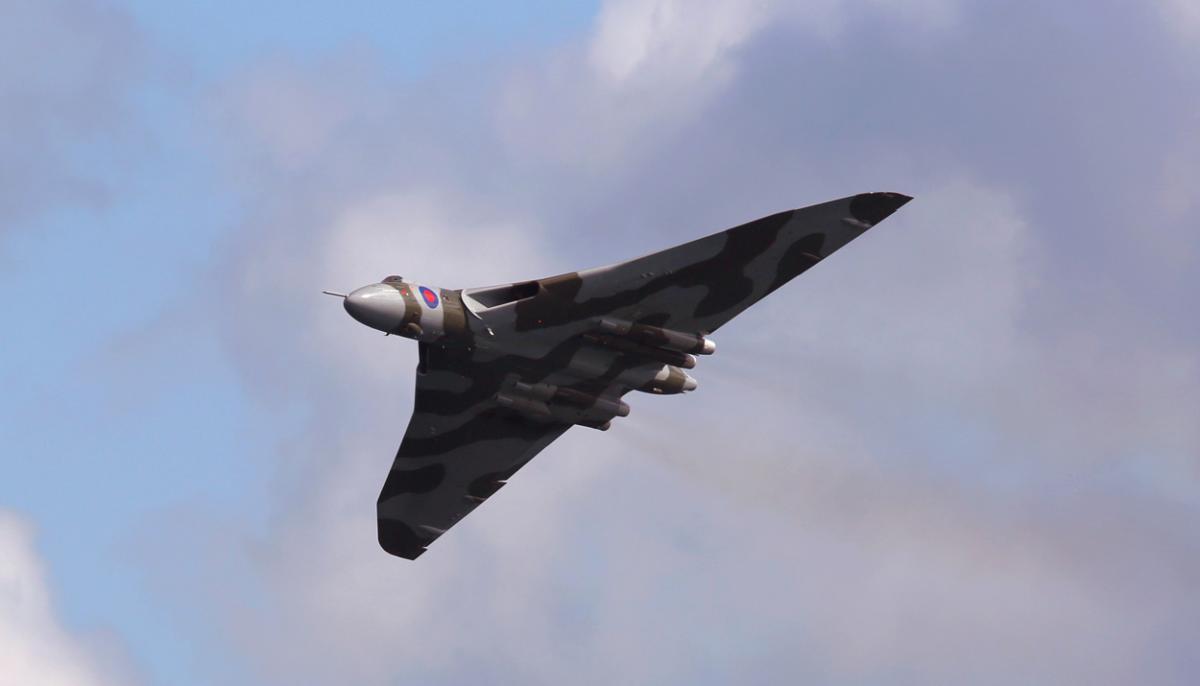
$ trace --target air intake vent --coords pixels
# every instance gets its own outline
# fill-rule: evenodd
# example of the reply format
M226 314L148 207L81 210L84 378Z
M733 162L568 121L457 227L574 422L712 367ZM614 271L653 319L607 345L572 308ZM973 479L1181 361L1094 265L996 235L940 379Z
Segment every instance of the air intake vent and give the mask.
M463 293L486 308L491 308L531 297L537 294L540 288L538 281L530 281L521 283L467 290Z

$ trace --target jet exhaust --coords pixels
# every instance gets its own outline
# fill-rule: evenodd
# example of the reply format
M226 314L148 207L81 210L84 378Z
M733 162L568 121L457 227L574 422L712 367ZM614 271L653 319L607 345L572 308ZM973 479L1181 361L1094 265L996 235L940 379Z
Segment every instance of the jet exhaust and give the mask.
M689 392L698 388L698 381L677 366L666 365L656 374L654 378L642 385L636 390L658 394L676 394Z

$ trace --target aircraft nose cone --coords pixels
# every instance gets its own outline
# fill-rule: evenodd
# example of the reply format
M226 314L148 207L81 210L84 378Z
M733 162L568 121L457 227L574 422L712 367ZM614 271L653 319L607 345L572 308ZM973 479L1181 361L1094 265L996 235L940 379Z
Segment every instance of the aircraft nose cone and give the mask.
M401 325L405 314L405 307L403 297L395 288L384 284L372 284L353 291L344 300L345 309L354 319L367 326L385 332L393 332Z

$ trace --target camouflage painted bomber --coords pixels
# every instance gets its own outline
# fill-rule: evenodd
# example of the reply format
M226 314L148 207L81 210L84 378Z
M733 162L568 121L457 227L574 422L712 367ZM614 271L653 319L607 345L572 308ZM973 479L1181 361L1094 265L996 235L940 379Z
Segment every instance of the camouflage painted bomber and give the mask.
M461 290L437 289L393 276L345 296L345 309L357 320L379 330L418 340L419 359L413 416L377 503L380 545L393 554L415 560L431 542L495 492L525 463L572 425L608 429L611 420L630 413L621 397L631 390L674 394L696 389L696 381L683 370L696 365L696 354L709 354L716 348L708 336L741 312L880 222L911 198L896 193L868 193L768 216L673 248L619 264L530 281Z

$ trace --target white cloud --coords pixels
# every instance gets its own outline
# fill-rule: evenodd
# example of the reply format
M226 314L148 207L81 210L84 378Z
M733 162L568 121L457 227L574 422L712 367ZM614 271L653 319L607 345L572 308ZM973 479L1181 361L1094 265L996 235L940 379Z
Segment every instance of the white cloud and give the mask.
M498 117L504 139L516 156L561 162L572 168L611 174L616 166L629 164L657 139L703 115L708 104L739 74L739 57L761 32L784 25L801 39L825 43L835 40L850 22L866 15L887 17L895 22L897 31L914 32L924 40L930 33L942 33L956 25L958 0L922 0L900 3L871 0L824 0L802 4L780 0L704 0L690 3L681 0L613 0L603 4L585 52L567 48L536 67L510 75Z
M769 2L680 2L676 0L623 0L605 4L598 19L589 54L591 65L605 82L617 84L635 79L693 82L703 79L719 79L729 66L731 53L764 24L770 17Z
M84 686L116 683L103 675L102 669L89 649L75 636L64 627L56 614L46 572L34 545L34 536L30 525L13 513L0 510L0 678L7 684L37 684L41 686Z
M589 62L605 84L622 84L640 81L643 86L662 86L672 83L696 86L728 78L739 48L772 24L782 22L822 40L833 39L850 19L868 12L878 17L897 18L905 31L913 28L948 29L957 19L957 0L930 0L895 3L876 0L823 0L800 3L783 0L702 0L696 3L679 0L614 0L603 4L589 48Z

